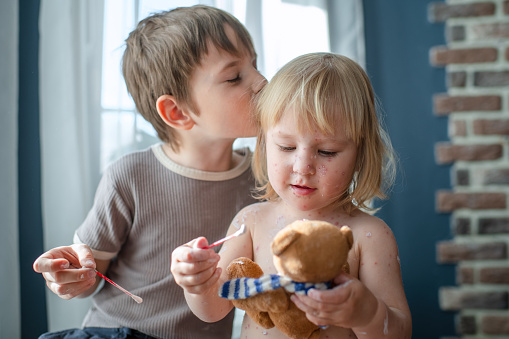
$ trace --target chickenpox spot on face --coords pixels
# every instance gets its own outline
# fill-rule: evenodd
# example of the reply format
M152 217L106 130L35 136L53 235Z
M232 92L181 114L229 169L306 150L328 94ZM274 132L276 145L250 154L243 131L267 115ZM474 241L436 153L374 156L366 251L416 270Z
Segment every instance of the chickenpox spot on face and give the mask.
M321 166L317 169L318 174L322 176L325 176L327 173L327 168L323 165Z
M366 235L366 237L371 238L372 236L371 232L367 232Z

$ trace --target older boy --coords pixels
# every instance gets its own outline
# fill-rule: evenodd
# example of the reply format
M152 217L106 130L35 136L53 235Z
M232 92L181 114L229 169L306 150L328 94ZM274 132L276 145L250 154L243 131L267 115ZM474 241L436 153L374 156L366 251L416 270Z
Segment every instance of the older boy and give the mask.
M252 186L249 150L231 152L235 138L255 136L256 128L250 116L252 100L266 82L256 69L256 55L249 35L244 26L228 13L211 7L195 6L155 14L141 21L127 39L123 62L123 71L127 87L135 102L138 110L154 127L163 143L147 150L127 155L109 167L99 184L94 204L87 218L75 233L74 245L51 249L34 261L34 270L43 274L49 288L63 299L88 296L95 291L100 281L96 276L94 269L105 274L124 288L143 298L143 303L138 304L108 283L93 296L93 304L83 323L82 329L44 335L40 338L110 338L195 338L205 335L209 338L228 338L231 334L232 314L221 323L207 324L200 321L190 311L170 272L171 251L180 244L204 233L208 239L222 238L231 220L239 209L253 201L249 191ZM218 254L209 257L210 261L218 261Z

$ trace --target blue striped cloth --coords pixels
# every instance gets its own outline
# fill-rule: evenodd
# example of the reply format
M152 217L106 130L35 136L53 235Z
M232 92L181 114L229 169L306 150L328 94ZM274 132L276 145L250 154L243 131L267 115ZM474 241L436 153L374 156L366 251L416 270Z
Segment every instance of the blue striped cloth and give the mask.
M332 288L332 282L318 283L306 283L296 282L287 277L272 274L270 275L264 275L259 278L250 278L244 277L231 280L224 283L218 292L220 297L232 300L241 299L245 299L264 292L274 290L279 288L283 288L291 293L306 294L312 288L320 290L324 290Z

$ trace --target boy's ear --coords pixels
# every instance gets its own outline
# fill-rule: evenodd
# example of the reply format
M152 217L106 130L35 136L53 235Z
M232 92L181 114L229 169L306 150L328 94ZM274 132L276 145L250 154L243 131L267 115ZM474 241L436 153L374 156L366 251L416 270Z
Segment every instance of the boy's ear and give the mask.
M166 124L174 128L184 130L188 130L192 128L195 123L187 109L180 106L172 95L162 95L157 99L156 104L157 110L160 116Z

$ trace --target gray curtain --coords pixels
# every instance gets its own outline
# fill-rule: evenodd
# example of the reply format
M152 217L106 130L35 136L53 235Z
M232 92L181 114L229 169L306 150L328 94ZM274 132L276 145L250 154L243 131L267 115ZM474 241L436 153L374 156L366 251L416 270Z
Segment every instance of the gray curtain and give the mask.
M18 83L18 0L8 0L0 2L0 68L0 105L2 109L0 116L0 211L1 218L0 227L1 232L0 241L0 261L3 272L0 276L0 338L20 338L20 307L18 239L18 227L17 160L17 145Z

